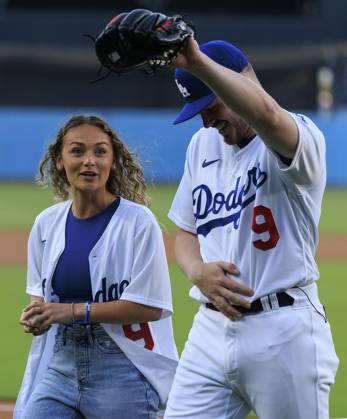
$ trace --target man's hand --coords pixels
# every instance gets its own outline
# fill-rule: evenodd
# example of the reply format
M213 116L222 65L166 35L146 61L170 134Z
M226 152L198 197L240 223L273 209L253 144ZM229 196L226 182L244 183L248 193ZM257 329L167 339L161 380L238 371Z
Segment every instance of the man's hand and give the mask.
M179 67L188 70L199 64L202 55L197 42L192 35L186 39L186 40L182 49L175 59L171 62L171 67Z
M240 273L234 264L223 261L204 263L199 261L194 263L191 270L190 279L200 290L215 306L219 311L232 320L240 319L241 315L236 306L242 306L246 308L250 308L250 303L241 296L252 296L255 292L234 279L234 276L238 276Z

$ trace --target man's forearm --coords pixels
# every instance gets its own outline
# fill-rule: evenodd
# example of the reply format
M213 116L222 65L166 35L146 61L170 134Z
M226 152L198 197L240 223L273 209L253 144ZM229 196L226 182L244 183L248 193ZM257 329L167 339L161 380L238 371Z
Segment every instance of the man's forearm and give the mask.
M198 263L202 262L202 258L200 252L200 247L197 236L193 234L186 231L180 229L176 235L175 244L175 255L176 261L178 265L189 279L192 280L192 275L194 270L194 266Z

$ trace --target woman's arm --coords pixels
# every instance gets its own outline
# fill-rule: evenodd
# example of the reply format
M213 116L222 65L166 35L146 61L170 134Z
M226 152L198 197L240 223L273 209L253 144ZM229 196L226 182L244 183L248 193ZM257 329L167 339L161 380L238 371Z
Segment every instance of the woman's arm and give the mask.
M116 301L97 303L90 303L90 322L97 323L101 322L103 323L126 324L140 323L159 320L163 309L148 306L124 300L118 300ZM86 320L86 303L71 304L63 303L47 303L37 300L33 300L24 310L21 319L21 323L32 329L36 328L47 329L51 324L58 323L70 323L74 321Z

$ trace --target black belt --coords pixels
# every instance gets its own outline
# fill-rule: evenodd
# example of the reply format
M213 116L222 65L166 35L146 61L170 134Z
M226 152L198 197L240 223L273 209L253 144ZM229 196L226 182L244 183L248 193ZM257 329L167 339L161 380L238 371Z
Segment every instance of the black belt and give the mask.
M260 298L250 303L252 304L250 308L246 308L242 306L234 306L240 313L245 314L257 313L263 311L264 311L264 309ZM278 292L280 293L276 293L277 298L279 307L289 306L293 305L294 301L294 298L285 292ZM216 311L220 311L211 303L205 303L206 307L210 309ZM272 308L270 295L267 296L270 308Z

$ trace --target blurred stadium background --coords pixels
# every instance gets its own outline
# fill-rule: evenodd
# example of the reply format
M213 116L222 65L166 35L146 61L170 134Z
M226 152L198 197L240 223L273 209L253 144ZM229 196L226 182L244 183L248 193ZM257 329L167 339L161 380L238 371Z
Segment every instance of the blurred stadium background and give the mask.
M36 214L53 202L50 191L42 191L33 185L38 163L46 146L58 129L74 113L95 113L105 118L140 157L153 200L153 210L157 215L167 236L174 233L174 228L165 216L183 169L185 150L192 134L200 125L198 117L180 126L173 126L172 121L182 104L170 71L161 71L152 77L139 73L132 73L119 77L114 75L101 82L90 84L96 77L99 67L93 52L93 45L83 34L97 35L108 21L117 13L135 8L146 8L170 14L182 13L196 25L198 42L214 39L223 39L233 43L246 52L264 86L286 109L307 114L317 123L325 134L327 143L328 188L322 211L321 239L330 238L330 255L321 252L319 262L322 279L319 284L322 299L327 307L341 364L331 398L331 417L347 417L345 396L347 385L346 353L347 341L345 330L347 282L347 225L345 221L347 210L347 143L346 139L347 117L347 0L262 0L219 0L213 2L205 0L0 0L0 200L0 248L4 249L0 258L0 273L1 317L3 321L2 343L0 351L0 400L14 400L19 387L31 338L24 336L18 324L19 311L25 304L25 250L18 237L25 237ZM188 285L175 265L170 263L176 313L174 319L176 339L181 352L197 305L187 297ZM0 403L0 417L5 417L7 407ZM12 253L19 258L7 256Z

